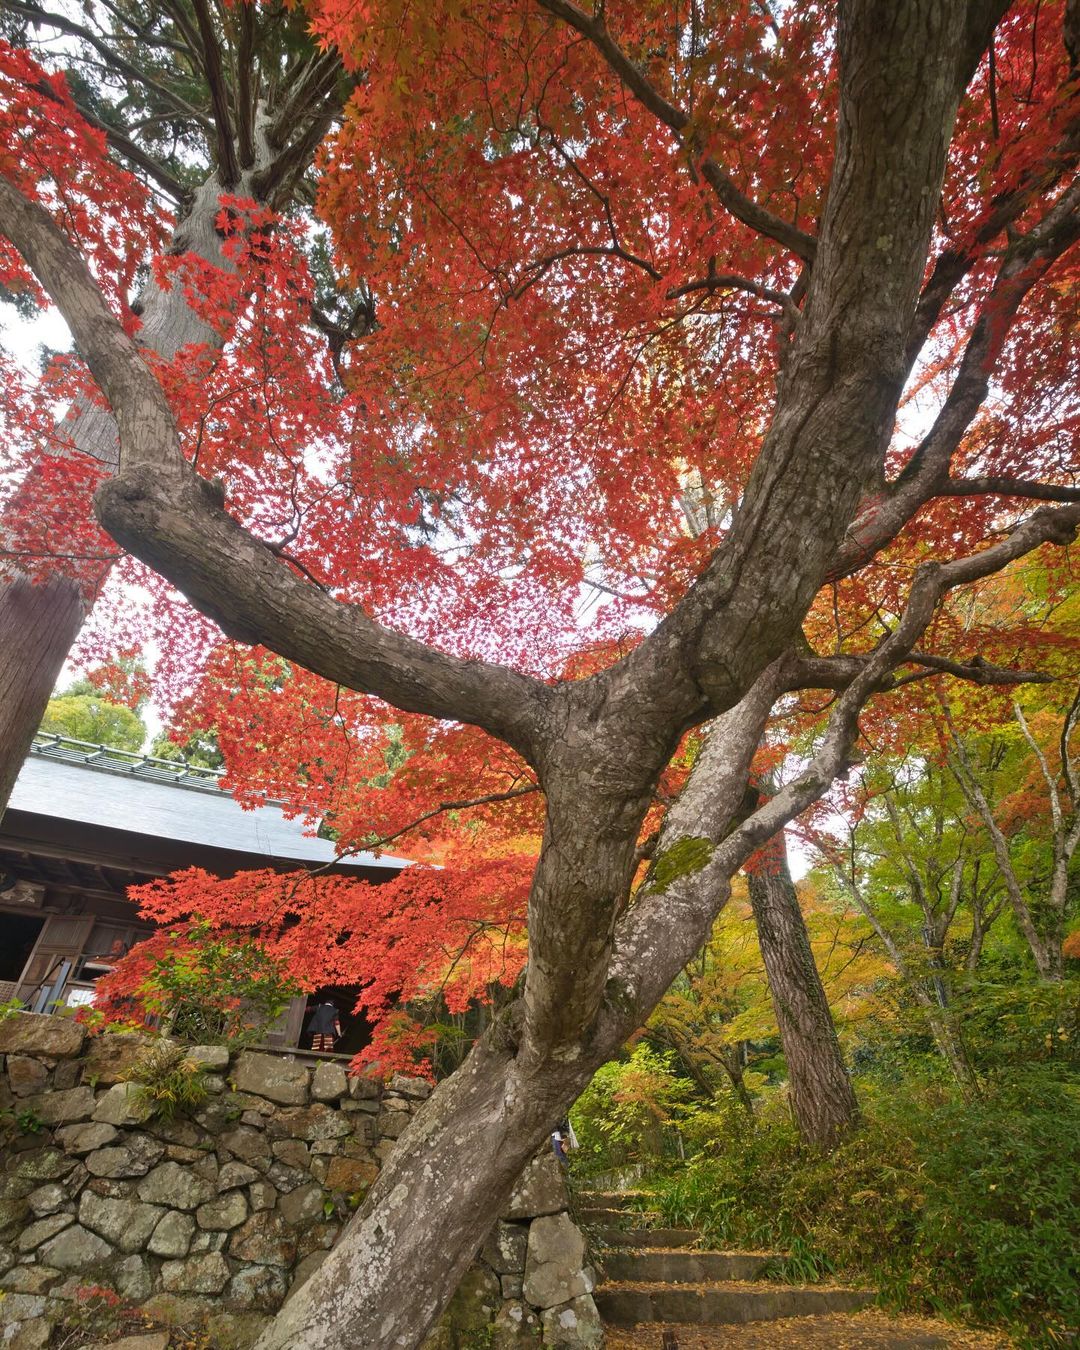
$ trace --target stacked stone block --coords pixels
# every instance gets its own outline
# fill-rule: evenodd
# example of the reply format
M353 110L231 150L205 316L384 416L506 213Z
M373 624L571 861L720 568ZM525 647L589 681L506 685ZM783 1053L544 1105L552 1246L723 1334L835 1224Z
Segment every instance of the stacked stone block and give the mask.
M206 1320L216 1345L244 1350L291 1292L319 1266L431 1088L425 1081L398 1075L387 1086L347 1076L338 1061L309 1062L295 1055L204 1046L188 1052L205 1067L211 1096L194 1115L169 1122L147 1117L138 1093L124 1078L147 1041L139 1036L89 1037L70 1019L18 1014L0 1022L0 1108L6 1121L0 1163L0 1344L6 1350L45 1350L53 1327L85 1286L104 1286L168 1324ZM543 1155L531 1164L430 1343L433 1350L470 1350L471 1345L552 1346L573 1350L603 1343L581 1236L568 1215L565 1184L555 1159Z

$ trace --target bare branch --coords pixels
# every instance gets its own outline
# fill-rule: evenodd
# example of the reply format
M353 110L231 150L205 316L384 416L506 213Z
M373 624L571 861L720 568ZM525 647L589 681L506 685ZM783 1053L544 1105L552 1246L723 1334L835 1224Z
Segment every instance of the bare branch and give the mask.
M525 786L497 793L493 793L474 798L443 802L394 832L363 844L363 850L381 849L435 817L450 811L475 808L483 805L503 803L523 797L539 791L539 784L531 783Z
M739 290L778 305L793 318L798 317L798 310L787 295L742 276L731 273L711 273L704 278L670 289L666 294L666 299L675 300L696 292L705 291L712 292L718 290Z
M1063 722L1059 745L1063 774L1074 812L1080 818L1080 795L1070 759L1070 741L1080 719L1080 686L1078 686L1076 695L1066 714ZM1078 15L1078 28L1080 28L1080 15Z
M851 574L892 541L923 504L942 492L952 496L949 463L985 399L991 371L1006 342L1022 302L1055 263L1080 239L1080 178L1072 183L1037 226L1014 241L1006 254L966 346L954 383L933 425L898 479L883 496L869 501L855 519L828 575L830 581ZM1065 489L1065 496L1045 494L1051 500L1078 500Z
M934 654L913 651L908 660L925 668L923 672L901 677L893 683L894 688L921 678L929 674L946 673L963 680L983 686L1004 686L1033 683L1038 684L1053 682L1054 677L1045 672L998 666L988 662L977 656L965 665Z
M916 651L910 654L902 664L914 663L924 668L920 671L899 677L887 676L882 688L892 689L940 673L946 673L963 680L983 686L1005 686L1032 683L1050 683L1054 677L1044 672L994 665L977 656L966 664L938 655ZM823 689L844 690L864 669L871 655L850 655L842 654L825 657L801 652L792 655L787 667L789 674L788 690L792 692L801 689Z
M218 38L205 0L192 0L202 46L203 65L209 87L214 114L218 163L223 186L232 188L240 178L240 167L237 160L229 109L229 96L225 81Z
M209 131L213 125L204 113L189 103L167 86L161 84L120 55L113 46L91 30L63 15L44 11L35 5L24 3L20 0L4 0L4 5L21 16L46 25L85 41L97 51L106 65L118 75L151 89L172 106L177 112L193 119Z
M1080 487L1051 484L1028 480L997 476L985 476L972 478L950 479L935 489L935 496L959 496L998 495L1053 502L1080 502Z
M1063 818L1062 805L1056 780L1051 772L1044 753L1032 734L1026 719L1019 704L1014 702L1013 707L1014 715L1023 736L1035 758L1048 791L1052 819L1055 854L1059 851L1063 838Z
M109 144L133 165L143 172L177 203L181 203L187 194L182 184L153 158L126 135L98 119L93 112L76 98L75 103L83 119L90 125L104 133ZM55 89L45 81L39 81L32 86L40 95L58 103L59 97Z
M518 300L552 268L562 261L576 257L610 257L624 262L646 272L653 280L660 280L662 275L649 261L627 251L617 244L592 246L572 245L529 263L525 268L526 277L508 296L508 300Z
M956 728L948 702L942 697L941 702L944 719L956 751L956 759L949 759L949 768L970 807L980 818L990 838L993 853L1018 925L1038 963L1043 945L1014 866L1009 845L994 815L992 808L978 776L975 772L966 747Z

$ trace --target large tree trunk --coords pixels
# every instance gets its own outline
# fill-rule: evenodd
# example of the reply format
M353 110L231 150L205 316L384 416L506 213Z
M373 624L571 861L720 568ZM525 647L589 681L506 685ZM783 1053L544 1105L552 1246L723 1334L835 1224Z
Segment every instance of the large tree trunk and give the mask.
M80 629L85 611L80 589L73 580L60 576L37 586L18 574L0 584L0 814L6 805L65 658Z
M754 692L799 636L799 626L849 528L864 488L878 485L905 372L903 356L918 298L957 102L1004 0L906 0L891 7L851 0L840 8L841 97L835 166L805 304L779 386L775 414L732 528L705 571L669 617L611 670L568 684L542 684L503 667L455 658L394 632L297 576L225 513L215 493L185 467L160 389L107 315L80 259L38 208L0 185L6 229L75 327L122 428L125 471L97 492L98 514L108 530L240 640L260 642L322 674L411 710L483 726L522 751L538 769L549 806L544 851L530 897L529 964L523 995L412 1122L368 1199L326 1262L265 1332L259 1350L410 1350L421 1342L496 1217L525 1161L594 1071L647 1016L679 969L704 942L735 870L778 828L812 802L845 763L857 731L857 709L922 633L946 587L979 577L1043 531L1072 529L1072 516L1031 517L1001 545L921 573L902 621L852 678L808 769L747 823L727 832L776 691ZM638 835L656 784L683 730L709 717L723 724L724 736L694 764L702 793L686 790L667 814L648 880L627 906ZM738 790L718 803L715 795L733 778Z
M291 1298L257 1343L256 1350L391 1350L418 1346L449 1299L504 1206L524 1167L597 1066L591 1060L572 1069L551 1068L524 1078L498 1024L479 1041L463 1065L424 1105L400 1139L361 1212L311 1279Z
M70 650L109 570L99 562L90 562L78 575L55 574L46 584L34 585L32 607L27 597L29 580L15 567L0 572L0 687L5 701L0 713L0 817L6 808L14 784ZM190 305L183 285L164 290L150 277L140 294L140 346L169 361L185 347L221 347L223 339L219 331L203 322ZM214 175L199 188L173 234L170 252L190 252L219 270L235 270L221 249L223 241L215 227L222 187ZM62 438L115 473L119 459L119 443L115 419L98 401L83 400L77 403L58 430ZM35 509L25 494L17 492L0 521L0 542L20 512ZM92 501L72 502L72 523L81 516L93 523ZM254 195L250 187L241 195Z
M825 991L818 972L791 873L782 831L768 846L766 862L747 871L752 909L788 1071L792 1107L801 1138L815 1147L826 1149L835 1145L859 1120L858 1104L843 1058Z

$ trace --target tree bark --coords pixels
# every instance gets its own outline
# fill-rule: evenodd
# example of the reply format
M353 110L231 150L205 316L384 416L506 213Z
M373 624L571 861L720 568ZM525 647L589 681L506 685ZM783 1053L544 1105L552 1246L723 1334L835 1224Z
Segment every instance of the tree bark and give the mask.
M792 1108L801 1138L813 1146L824 1150L834 1146L859 1123L859 1106L844 1062L827 998L816 965L791 874L783 832L770 843L767 865L747 870L750 899L788 1071Z
M7 803L34 734L41 721L58 674L83 621L85 610L79 587L72 579L60 576L36 585L18 574L0 585L0 815Z
M315 1275L292 1297L258 1341L256 1350L387 1350L419 1346L456 1287L487 1233L493 1226L524 1167L596 1066L591 1058L572 1071L558 1065L524 1075L508 1041L504 1022L485 1034L463 1065L424 1105L400 1139L363 1208Z

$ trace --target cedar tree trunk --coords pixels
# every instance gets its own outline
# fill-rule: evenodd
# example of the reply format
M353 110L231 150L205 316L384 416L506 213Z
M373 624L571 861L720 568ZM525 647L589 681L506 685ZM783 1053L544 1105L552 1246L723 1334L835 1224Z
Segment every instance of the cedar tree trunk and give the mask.
M0 817L6 808L10 793L69 653L105 579L110 565L89 563L77 577L58 574L35 586L31 617L26 592L29 580L14 567L0 569L0 691L10 691L0 712ZM183 285L162 289L151 276L139 296L139 346L169 361L186 347L220 348L223 341L220 331L204 323L189 303ZM223 239L215 227L222 187L215 173L201 185L174 231L170 253L192 253L217 269L231 272L235 267L222 251ZM59 430L61 436L115 474L119 463L119 443L115 419L99 402L78 402ZM256 173L265 172L271 152L260 137L261 155L234 192L256 198ZM6 509L14 514L28 507L18 492ZM74 503L73 510L91 514L92 503ZM5 534L4 519L0 519L0 542Z
M818 972L790 870L782 831L769 845L769 865L747 870L750 900L788 1071L792 1106L799 1133L806 1142L820 1149L830 1149L859 1122L859 1107L843 1059L828 1001Z

